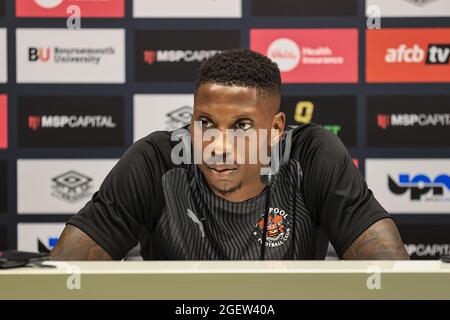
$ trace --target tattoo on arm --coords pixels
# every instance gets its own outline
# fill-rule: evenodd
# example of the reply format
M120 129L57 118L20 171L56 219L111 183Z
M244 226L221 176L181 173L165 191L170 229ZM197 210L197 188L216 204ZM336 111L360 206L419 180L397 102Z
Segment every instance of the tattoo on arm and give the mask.
M56 246L51 253L51 260L74 260L112 260L109 254L94 241L85 233L77 227L71 225L67 225L64 230Z
M368 260L409 260L409 256L404 246L397 228L393 220L388 218L379 221L374 224L358 237L343 254L343 259Z

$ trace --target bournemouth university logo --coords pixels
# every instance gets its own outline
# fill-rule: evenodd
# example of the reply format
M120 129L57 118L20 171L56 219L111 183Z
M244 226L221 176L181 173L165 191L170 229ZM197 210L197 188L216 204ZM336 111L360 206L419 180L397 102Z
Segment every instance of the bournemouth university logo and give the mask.
M48 62L50 59L51 54L50 52L51 48L43 48L31 47L28 49L28 53L29 61L31 61Z
M276 247L280 246L286 242L289 237L290 233L289 222L287 218L288 214L283 210L278 208L274 208L270 207L268 215L268 219L266 241L266 246L271 247ZM264 218L265 214L263 213L257 223L255 228L254 235L259 243L262 244L262 238L264 227Z
M46 63L51 61L55 63L68 64L87 64L99 65L104 57L117 55L114 47L81 48L83 47L75 48L71 48L55 47L51 48L47 47L46 48L38 47L28 47L28 62L37 62Z
M75 171L69 171L52 179L53 184L52 189L53 189L52 196L68 202L73 203L85 198L89 197L92 193L90 191L92 187L91 182L92 178L79 173Z
M76 31L59 28L16 28L16 37L17 69L16 75L18 83L125 83L125 34L124 29L115 28L111 29L90 29L84 28Z

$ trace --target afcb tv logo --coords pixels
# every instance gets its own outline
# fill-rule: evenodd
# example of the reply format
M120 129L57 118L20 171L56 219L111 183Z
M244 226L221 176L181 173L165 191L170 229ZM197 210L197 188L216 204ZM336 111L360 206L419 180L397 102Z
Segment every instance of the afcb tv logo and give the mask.
M379 30L366 30L366 52L367 56L366 63L366 80L370 83L401 82L409 83L412 82L450 82L450 28L388 28Z
M397 48L388 48L387 53L385 59L386 63L424 63L430 65L442 65L449 64L450 56L450 44L432 44L428 46L427 51L419 45L415 43L411 48L404 44L402 44Z
M398 181L396 181L390 176L388 176L388 182L389 190L393 193L399 195L405 194L409 189L410 193L410 200L419 201L426 195L430 195L436 200L441 200L444 196L444 189L450 192L450 176L446 174L441 174L433 178L424 174L420 174L413 176L406 174L398 174ZM430 197L428 200L432 200Z

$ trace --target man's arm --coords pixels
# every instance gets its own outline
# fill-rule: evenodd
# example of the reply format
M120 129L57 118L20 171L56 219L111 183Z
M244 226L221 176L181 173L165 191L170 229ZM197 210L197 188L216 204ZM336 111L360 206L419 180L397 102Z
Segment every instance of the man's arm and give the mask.
M377 222L370 227L357 238L343 254L343 259L368 260L409 260L409 256L405 248L395 224L392 219L386 218Z
M51 260L58 260L112 260L109 254L95 242L85 233L77 227L71 225L67 225L64 230L56 246L51 253Z
M142 229L152 230L156 217L151 213L160 212L164 200L162 194L161 176L166 172L162 169L161 156L154 146L162 144L157 142L166 138L164 132L154 134L133 144L122 157L107 176L101 185L98 191L94 193L90 201L76 214L71 217L51 255L53 260L121 260L138 242ZM159 146L163 149L171 150L164 146ZM168 144L170 145L170 139L166 139ZM87 234L81 230L86 230Z

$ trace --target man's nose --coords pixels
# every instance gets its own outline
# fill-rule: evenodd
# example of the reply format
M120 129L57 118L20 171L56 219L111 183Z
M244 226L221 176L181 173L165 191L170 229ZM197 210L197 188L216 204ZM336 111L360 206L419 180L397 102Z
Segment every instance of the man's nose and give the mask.
M219 136L214 138L213 145L214 146L213 150L214 156L222 156L224 157L228 155L232 155L233 151L233 142L234 136L228 133L224 130L221 130Z

